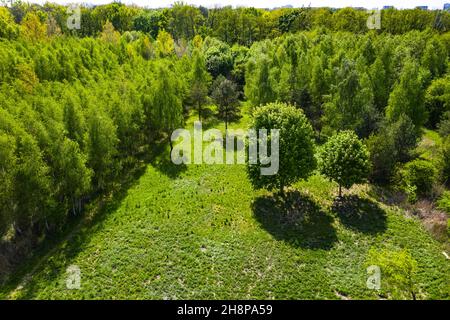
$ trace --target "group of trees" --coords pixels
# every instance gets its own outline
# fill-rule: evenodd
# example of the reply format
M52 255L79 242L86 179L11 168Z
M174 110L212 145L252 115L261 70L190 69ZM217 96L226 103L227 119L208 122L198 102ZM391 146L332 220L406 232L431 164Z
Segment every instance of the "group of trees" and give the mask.
M219 7L213 8L197 7L181 2L175 2L170 8L158 9L146 9L135 6L127 6L118 2L97 6L81 6L81 21L79 30L71 30L67 25L67 20L74 12L61 5L47 3L43 5L31 4L19 1L14 1L9 9L16 23L23 24L26 17L33 13L41 22L45 22L53 32L83 36L98 36L107 20L111 22L115 29L122 33L128 31L139 31L149 34L154 40L161 30L167 30L177 41L182 39L191 40L196 34L203 37L212 36L231 45L236 43L242 45L249 46L254 42L277 37L285 33L324 28L334 31L346 31L354 33L364 33L368 31L367 20L374 13L365 9L349 8L338 9L326 8L286 8L270 9ZM439 32L447 32L450 28L450 13L438 10L430 11L417 9L405 10L388 9L381 10L382 32L393 34L401 34L415 30L422 31L426 29L433 29ZM10 23L0 15L0 25L7 24L8 28L1 28L12 36L16 34L16 30L10 30ZM36 25L34 21L27 22Z
M323 145L317 148L312 127L302 110L283 103L270 103L258 108L255 112L251 128L257 129L279 129L279 145L278 149L279 165L278 173L271 175L261 175L260 168L266 166L258 157L256 165L247 160L247 171L252 184L257 188L264 188L278 190L280 194L284 196L284 188L302 179L308 178L316 168L325 176L339 184L339 197L342 197L342 186L349 188L355 184L365 182L368 176L370 168L369 153L366 147L353 131L342 131L335 134ZM317 157L319 163L316 163L316 152L318 148ZM269 139L273 138L269 134ZM273 153L277 151L269 150Z
M369 173L370 182L389 184L400 180L418 181L408 177L412 174L405 174L403 179L398 176L402 166L406 166L406 171L414 171L408 162L414 160L414 151L419 142L423 126L433 130L438 128L446 141L449 131L449 59L450 48L447 33L442 35L429 31L419 32L415 31L400 35L368 33L361 35L350 33L329 33L319 29L262 41L252 45L247 54L244 91L247 99L254 107L279 101L301 108L312 124L318 142L324 142L337 132L349 130L354 132L362 139L370 152L371 169ZM436 181L448 183L448 143L444 143L440 164L431 164L436 170L426 172ZM399 185L408 185L409 182L402 181ZM420 189L418 184L413 188Z

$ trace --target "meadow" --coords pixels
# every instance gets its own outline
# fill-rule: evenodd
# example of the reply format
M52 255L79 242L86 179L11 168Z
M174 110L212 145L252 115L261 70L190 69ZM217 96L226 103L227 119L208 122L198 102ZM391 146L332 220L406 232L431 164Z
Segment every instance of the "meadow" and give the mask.
M410 217L401 209L378 202L376 194L369 185L358 185L345 192L343 202L337 202L337 185L317 174L290 187L285 200L267 191L254 191L247 178L244 165L198 165L176 166L169 161L169 149L166 144L159 155L145 164L135 181L120 194L92 205L85 218L56 246L24 267L10 283L2 288L1 297L19 299L377 299L389 297L388 292L367 289L366 255L370 248L407 249L418 263L417 283L419 299L449 299L450 272L448 261L442 253L442 245L431 237L417 218ZM66 288L67 268L75 264L81 269L81 289L71 290ZM232 124L234 128L246 128L249 116L244 108L242 119ZM208 121L224 131L223 124L216 122L212 116ZM190 128L197 115L191 115L185 127Z

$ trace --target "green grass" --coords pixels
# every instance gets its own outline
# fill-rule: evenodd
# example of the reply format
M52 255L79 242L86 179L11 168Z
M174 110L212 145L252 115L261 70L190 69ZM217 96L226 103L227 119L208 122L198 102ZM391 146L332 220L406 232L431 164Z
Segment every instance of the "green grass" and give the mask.
M35 261L26 267L27 276L20 281L13 281L0 290L0 297L20 299L285 299L338 299L343 296L354 299L378 299L377 293L366 288L366 256L370 247L407 248L418 263L419 298L450 298L450 268L439 243L433 240L416 219L406 217L402 211L384 205L371 198L368 186L357 186L339 203L335 202L336 186L317 175L290 188L286 201L266 191L254 191L247 178L244 165L199 165L175 166L167 160L167 151L148 165L145 172L123 196L114 198L96 212L92 221L84 224L39 263ZM81 268L81 290L67 290L65 284L67 267L74 264ZM248 116L244 115L242 122L234 123L232 127L240 127L243 122L248 123ZM187 126L191 128L194 116L189 119ZM223 129L222 123L213 124Z

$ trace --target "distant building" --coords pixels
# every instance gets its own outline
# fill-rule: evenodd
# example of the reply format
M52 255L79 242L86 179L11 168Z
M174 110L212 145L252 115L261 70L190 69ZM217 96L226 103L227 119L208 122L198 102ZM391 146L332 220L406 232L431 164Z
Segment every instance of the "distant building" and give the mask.
M415 8L422 10L428 10L428 6L418 6Z
M443 9L447 11L450 11L450 3L445 3Z
M382 9L392 9L395 7L390 5L386 5L382 7L384 8Z

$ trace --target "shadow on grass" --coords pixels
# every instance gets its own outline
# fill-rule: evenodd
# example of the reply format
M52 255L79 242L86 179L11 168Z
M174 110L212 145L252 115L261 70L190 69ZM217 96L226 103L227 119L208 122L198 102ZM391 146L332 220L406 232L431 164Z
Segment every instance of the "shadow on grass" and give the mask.
M50 283L60 276L77 256L82 251L88 246L92 237L95 233L103 228L103 223L110 213L116 211L128 194L128 191L139 183L139 178L145 173L148 163L154 162L159 157L161 157L166 147L162 144L153 147L142 154L140 159L132 169L122 175L120 179L114 185L115 187L107 194L99 195L91 200L89 205L92 209L87 211L88 214L81 215L74 217L68 221L63 230L57 233L47 235L44 241L39 247L35 249L32 256L28 257L17 266L6 282L0 284L0 298L6 297L25 280L26 284L20 292L20 299L29 299L34 298L37 292L42 289L39 283L39 279L34 279L33 276L41 271L45 268L48 272L45 273L45 283ZM58 283L60 287L65 288L65 283ZM56 255L56 259L50 259L48 258Z
M278 196L263 196L256 199L252 206L253 213L260 225L272 235L275 239L285 241L295 247L299 247L309 249L323 249L328 250L332 248L337 239L336 231L332 225L333 221L332 217L324 212L311 198L296 191L291 191L286 194L284 199Z
M21 284L24 280L27 284L21 289L19 299L31 299L36 298L36 293L43 289L40 280L32 277L37 273L43 276L42 270L45 269L45 283L51 283L66 271L78 254L88 247L92 236L103 227L103 222L110 213L116 211L128 194L128 190L137 185L139 178L145 173L146 167L145 160L141 165L136 167L125 175L122 178L117 184L117 188L107 195L102 195L90 202L93 209L89 215L79 216L75 218L65 230L58 234L48 236L42 246L37 249L33 256L24 262L4 286L0 291L5 297ZM65 289L65 282L60 282L58 286Z
M178 177L181 173L187 170L187 166L184 164L180 164L178 165L173 163L171 159L170 152L171 151L167 151L162 154L156 158L153 162L152 160L152 165L160 172L172 179L174 179Z
M340 199L335 200L332 207L332 211L337 214L342 224L349 229L360 232L370 234L375 234L382 233L387 229L386 215L385 211L380 208L378 204L368 199L361 198L354 195L344 196Z

